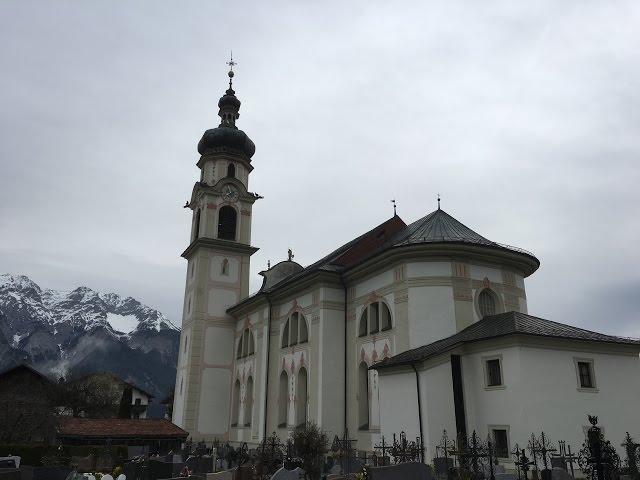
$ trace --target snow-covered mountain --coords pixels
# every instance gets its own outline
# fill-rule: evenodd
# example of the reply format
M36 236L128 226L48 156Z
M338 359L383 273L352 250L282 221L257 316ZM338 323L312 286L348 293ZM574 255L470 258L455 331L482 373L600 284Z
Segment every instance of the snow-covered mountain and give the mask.
M56 376L69 376L98 371L112 372L158 396L163 396L174 383L178 352L180 330L160 312L145 305L131 297L124 298L114 293L100 293L86 287L79 287L69 292L42 289L26 276L2 274L0 278L0 371L19 361L25 361Z

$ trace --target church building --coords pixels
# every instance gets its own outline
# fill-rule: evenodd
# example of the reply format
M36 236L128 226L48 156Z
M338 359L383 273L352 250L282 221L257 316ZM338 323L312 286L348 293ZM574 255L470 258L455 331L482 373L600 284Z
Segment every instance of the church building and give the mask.
M233 70L229 72L229 87L219 101L220 126L206 131L198 144L200 177L186 206L193 212L190 242L182 256L188 261L180 348L172 420L195 440L224 439L257 443L273 431L285 439L296 425L313 420L332 437L348 430L360 450L372 450L382 434L388 437L403 430L424 439L428 458L433 457L442 431L490 434L505 452L542 427L552 435L579 435L587 413L598 414L613 438L622 438L630 423L640 432L633 399L640 398L640 342L592 332L528 315L525 280L539 268L541 262L530 252L488 240L439 208L408 224L396 214L305 268L290 257L260 273L264 279L258 292L249 294L250 256L258 250L251 243L252 206L261 197L249 190L249 179L254 167L255 144L236 125L241 104L232 87Z

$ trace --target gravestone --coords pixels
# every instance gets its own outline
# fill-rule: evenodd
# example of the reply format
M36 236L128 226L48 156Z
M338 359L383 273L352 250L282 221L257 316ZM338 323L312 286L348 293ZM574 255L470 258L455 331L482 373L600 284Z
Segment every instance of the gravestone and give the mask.
M449 470L453 468L453 459L451 458L439 457L435 457L433 460L435 472L436 476L441 477L447 477Z
M304 475L304 470L298 467L292 470L288 470L282 467L275 472L271 478L271 480L297 480Z
M434 478L432 470L425 464L417 462L408 462L389 466L377 467L369 467L369 478L372 480L396 480L400 479L405 480L433 480Z
M551 471L551 476L552 480L573 480L573 478L567 470L562 468L553 468Z
M555 468L563 468L561 469L567 470L566 460L564 456L554 456L550 458L551 462L551 465L552 469Z
M101 480L114 480L113 477L109 474L107 474L103 476Z

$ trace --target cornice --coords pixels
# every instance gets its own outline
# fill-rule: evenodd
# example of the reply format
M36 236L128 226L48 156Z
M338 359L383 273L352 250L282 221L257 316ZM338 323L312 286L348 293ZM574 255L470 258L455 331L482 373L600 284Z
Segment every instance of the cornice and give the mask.
M246 155L236 153L229 150L220 150L216 152L208 152L202 155L196 164L198 168L202 168L203 164L207 161L232 160L242 164L248 170L249 174L254 168L251 164L251 162Z
M252 247L252 246L236 242L226 240L216 239L205 237L199 237L190 244L181 255L184 258L189 259L198 248L202 248L222 250L248 255L252 255L259 250L257 247Z
M384 268L388 268L397 263L409 260L419 260L427 258L431 260L439 258L448 261L465 259L464 260L483 261L492 264L496 264L512 268L525 277L531 275L539 266L539 262L524 254L481 245L458 243L423 243L405 245L391 248L378 254L351 268L343 274L348 283L376 272Z

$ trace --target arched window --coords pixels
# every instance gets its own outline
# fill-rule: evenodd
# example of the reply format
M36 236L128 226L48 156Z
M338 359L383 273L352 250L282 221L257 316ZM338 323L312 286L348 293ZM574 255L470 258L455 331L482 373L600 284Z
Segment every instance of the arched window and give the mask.
M218 231L218 238L228 240L236 240L236 230L237 214L235 209L230 206L226 205L221 208L219 212Z
M298 343L298 339L299 317L298 312L291 314L290 321L290 334L289 345L295 345Z
M252 421L253 409L253 380L251 376L250 376L247 381L245 393L244 418L244 426L251 426Z
M237 426L239 421L240 405L241 401L240 396L240 382L237 378L234 385L233 401L232 420L232 426Z
M229 163L227 169L227 177L235 178L235 172L236 171L235 164L233 163Z
M307 371L303 366L299 371L297 376L296 393L296 425L302 425L307 422L307 405L308 401L307 388Z
M359 366L358 371L358 425L360 430L369 430L369 397L368 386L369 382L368 375L368 368L366 363L362 362Z
M389 308L386 303L382 301L378 301L370 304L365 307L361 315L358 327L358 336L362 337L368 334L373 334L382 331L390 330L392 327L391 313Z
M237 357L238 359L246 357L251 355L255 353L255 342L253 334L249 328L245 328L241 334L237 349Z
M282 371L280 375L279 384L278 412L278 427L287 427L288 401L288 377L286 372Z
M483 318L486 316L493 315L497 313L496 308L496 301L493 293L490 289L486 288L481 291L478 297L478 304L481 316Z
M289 321L287 320L283 331L282 342L281 346L284 348L289 346Z
M365 336L367 335L368 325L368 307L365 307L361 316L359 326L359 336Z
M193 240L199 238L199 233L201 217L201 211L199 208L196 212L194 223L194 233Z
M229 273L229 262L227 258L223 259L221 266L221 275L227 276Z
M243 336L241 336L238 344L237 351L237 357L238 359L242 358L243 354Z
M252 333L249 333L249 340L248 355L251 355L255 353L255 345L254 338Z
M298 312L294 312L287 320L284 327L281 344L282 348L295 345L299 343L302 344L308 342L308 325L305 316Z

